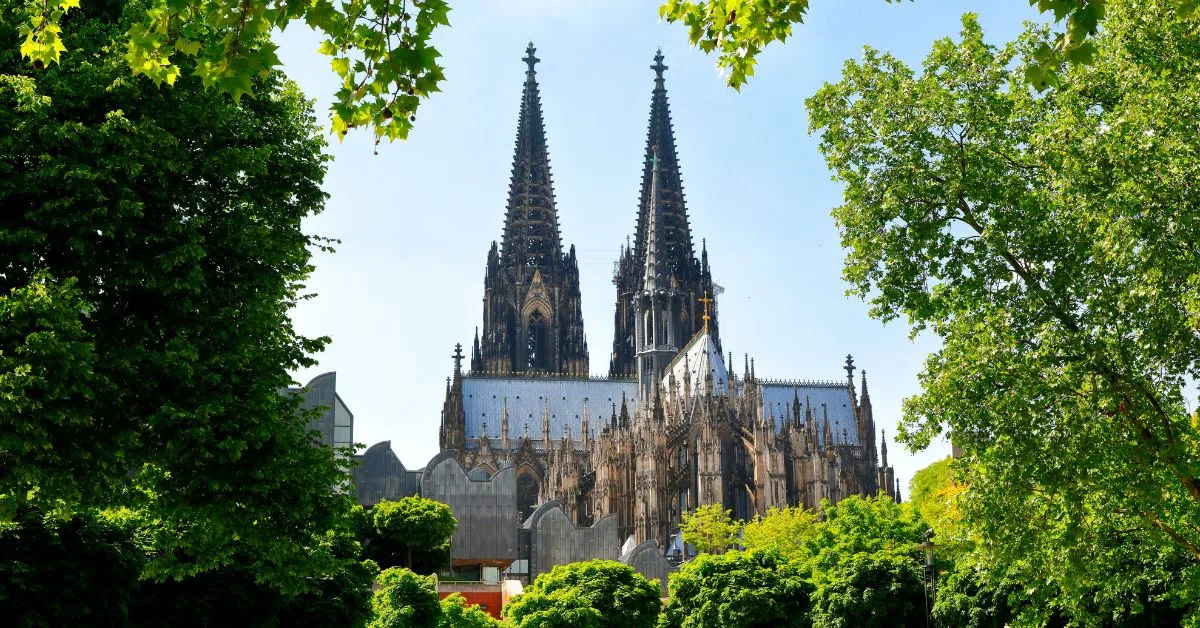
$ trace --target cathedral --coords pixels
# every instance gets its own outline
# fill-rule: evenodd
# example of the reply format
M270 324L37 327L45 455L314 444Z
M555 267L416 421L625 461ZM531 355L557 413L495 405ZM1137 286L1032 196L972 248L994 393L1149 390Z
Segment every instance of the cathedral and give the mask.
M656 57L641 187L632 241L621 249L615 268L614 338L607 377L591 376L575 247L562 248L535 66L534 46L530 43L502 239L488 250L484 283L482 329L477 329L466 372L461 344L455 348L453 375L448 379L440 431L441 449L453 454L473 478L486 478L509 466L517 471L517 519L526 519L541 503L556 499L574 525L585 526L605 517L615 517L620 538L654 542L665 551L677 533L681 514L702 505L721 504L746 520L771 508L798 505L815 509L823 498L835 502L849 495L883 493L899 501L899 489L883 443L877 456L875 424L864 370L856 383L853 359L846 357L844 379L831 381L770 379L756 375L753 359L744 358L740 375L721 348L714 285L704 241L698 257L689 224L669 110L661 50Z

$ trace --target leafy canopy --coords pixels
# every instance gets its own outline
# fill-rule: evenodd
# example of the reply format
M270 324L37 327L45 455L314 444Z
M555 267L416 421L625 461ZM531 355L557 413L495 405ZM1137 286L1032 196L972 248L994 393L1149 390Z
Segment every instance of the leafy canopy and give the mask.
M915 330L929 329L944 341L921 373L922 392L905 403L903 440L918 449L947 429L966 453L968 490L959 505L990 562L1009 566L1020 582L1053 581L1059 590L1115 592L1129 581L1113 577L1134 554L1186 564L1166 586L1179 603L1197 599L1200 558L1200 433L1186 405L1186 386L1200 375L1200 219L1200 138L1195 131L1200 105L1200 43L1194 28L1174 18L1174 4L1108 1L1093 64L1065 67L1057 89L1038 96L1025 81L1027 70L1054 37L1045 27L1032 26L1018 42L1001 47L989 46L973 16L965 17L960 41L937 41L919 74L894 56L868 49L860 61L846 62L841 82L827 85L806 102L827 163L845 187L843 204L833 212L848 253L844 273L854 292L870 301L873 315L886 320L905 315Z
M269 34L299 21L324 36L318 52L330 58L331 70L341 82L332 102L332 128L340 137L356 126L372 126L376 138L406 138L421 100L437 90L445 75L437 62L440 53L430 44L438 28L448 26L449 5L441 0L151 0L144 3L129 2L131 20L123 23L114 44L124 51L124 62L134 75L144 75L157 84L174 85L185 72L198 77L204 86L232 94L235 101L247 93L269 96L271 90L260 91L260 86L281 64ZM58 63L71 46L63 32L64 20L77 12L90 11L104 0L70 0L14 0L4 11L20 30L20 48L20 53L37 71Z
M326 342L297 334L287 313L303 297L303 282L310 271L310 248L325 247L328 241L303 233L300 222L323 209L324 143L308 102L276 71L260 76L261 97L237 103L203 88L200 78L184 75L170 91L130 78L119 42L141 4L98 0L63 19L61 63L36 72L11 48L0 52L0 273L0 500L52 513L128 507L141 521L153 553L143 577L183 577L243 560L259 565L258 578L289 590L304 588L306 576L329 573L341 564L326 533L339 528L351 499L336 488L347 480L346 459L312 440L295 397L280 394L291 382L289 371L313 364L310 355ZM21 0L0 0L0 39L13 41L25 19Z
M504 625L477 605L469 604L463 595L459 593L452 593L440 601L441 616L437 625L441 628L500 628Z
M741 544L748 551L767 549L776 551L789 560L805 556L805 541L813 535L817 528L817 519L815 513L802 507L770 508L765 516L758 516L743 526Z
M833 628L918 628L925 625L925 591L919 564L908 555L892 551L881 551L872 553L861 552L851 555L821 584L813 598L814 626Z
M731 510L727 510L720 504L701 505L694 510L683 514L680 529L683 541L694 546L697 551L704 553L720 553L737 541L739 522L733 519Z
M436 589L436 576L422 576L402 568L390 568L381 572L376 580L377 586L371 604L373 614L368 628L426 628L438 625L442 612Z
M592 560L553 567L551 571L538 576L535 581L505 607L505 617L513 624L520 627L569 625L574 622L599 628L648 628L654 625L660 610L660 588L657 580L648 580L630 566L612 560Z
M776 42L783 43L791 36L794 25L802 24L811 0L666 0L659 9L660 16L670 22L682 22L687 28L690 41L704 52L717 54L717 65L725 75L727 85L739 90L754 73L758 55L769 45ZM1106 16L1106 0L1029 0L1029 4L1065 27L1062 31L1045 40L1027 70L1028 79L1040 88L1058 85L1062 63L1091 63L1096 53L1095 37ZM1198 0L1166 0L1171 12L1166 18L1197 22ZM901 0L885 0L890 4Z
M412 496L395 501L383 500L369 511L371 526L365 542L367 555L383 567L403 566L421 573L433 573L448 563L451 549L450 544L457 522L448 506L435 500Z
M790 627L803 628L809 626L810 598L815 588L806 570L776 551L768 549L745 552L734 551L723 555L703 554L683 565L680 570L670 575L670 598L657 624L659 628L721 628L726 626L755 627Z

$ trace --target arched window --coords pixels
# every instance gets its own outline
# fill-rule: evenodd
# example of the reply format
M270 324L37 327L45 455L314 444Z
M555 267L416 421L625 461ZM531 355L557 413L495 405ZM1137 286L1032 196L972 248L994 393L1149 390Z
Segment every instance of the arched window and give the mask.
M517 503L522 522L531 515L537 506L539 489L539 483L534 473L527 468L523 468L518 474L517 483Z
M550 347L548 327L540 310L534 310L527 323L527 354L526 367L532 369L539 369L550 370Z

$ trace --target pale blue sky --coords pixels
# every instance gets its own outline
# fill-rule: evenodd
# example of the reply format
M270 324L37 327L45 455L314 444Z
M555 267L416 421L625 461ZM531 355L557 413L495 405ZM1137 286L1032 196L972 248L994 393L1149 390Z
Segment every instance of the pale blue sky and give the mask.
M333 337L318 366L294 375L302 383L322 371L337 370L339 393L355 415L355 440L368 445L388 439L406 466L418 469L437 453L440 412L455 342L468 346L482 315L483 274L488 245L500 238L524 71L523 50L532 39L542 61L537 67L564 246L574 243L579 253L585 324L593 373L606 374L611 346L615 290L610 279L619 246L633 230L652 85L651 57L661 46L667 66L666 81L694 238L706 238L715 279L727 289L719 303L722 339L726 351L755 356L760 377L839 380L847 352L867 371L877 423L888 431L889 453L906 493L913 472L949 453L944 441L914 455L893 442L902 399L918 391L917 374L926 355L938 345L933 338L910 341L903 321L885 325L868 317L865 303L844 296L839 238L829 211L841 198L809 134L803 101L825 82L838 80L844 59L860 56L864 44L892 52L917 67L935 39L958 33L962 12L977 11L990 41L1001 43L1015 37L1025 19L1037 18L1024 0L924 0L896 5L877 0L819 0L789 43L762 54L756 75L740 94L723 86L711 58L688 46L684 27L659 22L653 0L461 0L452 3L451 26L437 41L448 78L443 91L424 103L409 141L382 145L376 157L367 133L352 134L340 145L331 137L332 164L324 188L331 194L324 214L306 222L307 230L343 241L335 255L317 254L310 288L320 295L293 312L301 333ZM280 37L286 70L318 104L323 119L335 84L315 34L297 26Z

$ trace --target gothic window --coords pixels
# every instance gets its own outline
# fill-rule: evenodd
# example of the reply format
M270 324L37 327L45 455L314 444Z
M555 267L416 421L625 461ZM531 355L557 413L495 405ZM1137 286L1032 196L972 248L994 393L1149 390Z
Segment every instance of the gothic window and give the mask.
M550 370L550 347L548 326L540 310L534 310L527 323L527 353L526 368Z
M528 469L524 469L518 474L517 483L517 503L522 522L530 516L535 509L538 501L539 485L537 479L533 473Z

